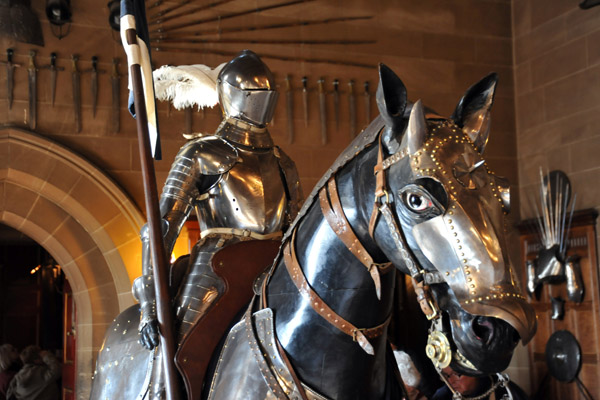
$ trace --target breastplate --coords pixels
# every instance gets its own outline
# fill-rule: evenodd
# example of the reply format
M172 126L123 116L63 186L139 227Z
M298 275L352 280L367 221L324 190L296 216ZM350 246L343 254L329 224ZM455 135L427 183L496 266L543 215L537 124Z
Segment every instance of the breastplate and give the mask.
M239 161L227 172L222 177L219 182L208 191L208 195L196 203L196 211L201 231L210 228L224 227L229 228L247 229L257 233L264 234L281 230L285 222L287 201L284 185L281 176L278 160L275 156L272 149L257 149L253 150L238 148Z

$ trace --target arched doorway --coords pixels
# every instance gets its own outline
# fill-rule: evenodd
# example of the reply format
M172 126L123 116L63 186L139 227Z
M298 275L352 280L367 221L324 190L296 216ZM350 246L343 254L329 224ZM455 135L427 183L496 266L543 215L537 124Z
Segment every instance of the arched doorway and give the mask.
M13 127L0 129L0 222L25 234L45 248L62 268L73 290L73 297L77 311L77 351L76 356L77 374L76 389L78 398L86 398L90 388L95 356L101 344L106 329L117 313L134 303L130 291L132 279L139 275L140 255L139 229L144 222L143 216L125 192L100 170L85 159L59 144L33 133Z

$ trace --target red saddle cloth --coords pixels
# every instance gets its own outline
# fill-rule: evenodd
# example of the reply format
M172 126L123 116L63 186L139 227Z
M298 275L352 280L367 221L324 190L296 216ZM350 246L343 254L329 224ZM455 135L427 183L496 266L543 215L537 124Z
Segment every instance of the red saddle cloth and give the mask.
M251 299L253 295L253 283L257 276L272 264L280 245L280 241L268 240L255 240L236 243L228 246L214 254L211 261L211 265L215 274L225 281L225 291L207 313L190 331L187 338L180 346L175 357L176 364L184 380L189 399L199 399L208 364L216 347L234 318Z

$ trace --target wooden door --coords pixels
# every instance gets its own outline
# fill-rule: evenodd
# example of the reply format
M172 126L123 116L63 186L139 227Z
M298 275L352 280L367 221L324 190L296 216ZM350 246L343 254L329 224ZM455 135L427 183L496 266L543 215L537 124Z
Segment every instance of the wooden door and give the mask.
M62 400L73 400L75 399L76 353L76 312L71 289L69 282L65 280L63 297L64 301L63 332L63 350L62 383Z

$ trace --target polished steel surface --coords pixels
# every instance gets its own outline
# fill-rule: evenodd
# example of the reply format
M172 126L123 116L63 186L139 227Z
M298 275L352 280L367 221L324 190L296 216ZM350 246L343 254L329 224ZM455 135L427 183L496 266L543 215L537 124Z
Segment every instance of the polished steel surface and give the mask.
M99 352L93 377L90 399L142 399L146 395L151 377L152 367L155 363L154 358L154 352L149 351L140 345L137 329L139 318L139 307L135 305L127 309L116 318L107 330L107 335ZM127 375L127 379L121 379Z
M469 313L503 319L509 322L519 333L524 342L529 341L534 331L535 314L516 285L515 275L506 252L506 236L504 221L507 211L504 206L505 201L498 193L496 177L488 168L468 137L461 133L456 125L444 123L434 125L435 136L431 137L417 153L412 155L411 167L415 178L430 178L445 184L449 199L443 214L417 224L411 230L420 249L434 267L445 275L445 279L463 308ZM457 167L471 171L468 185L463 184L465 177L455 173ZM449 242L448 237L455 238Z
M212 400L247 399L277 399L264 381L253 356L244 331L244 321L242 320L233 327L229 333L219 359L214 380L212 382L208 399ZM252 319L257 338L260 343L260 348L273 374L277 378L277 383L290 399L300 399L300 395L287 367L277 350L274 333L273 313L271 309L267 308L254 313ZM328 400L309 388L303 385L309 400Z
M249 50L245 50L222 68L217 80L217 90L220 103L224 113L228 117L242 120L261 127L266 126L272 119L279 93L275 89L275 83L273 75L270 70L255 53Z
M226 118L217 130L217 134L222 137L233 143L247 147L256 148L269 148L273 147L273 142L269 133L266 128L260 128L240 120L231 118Z
M272 149L265 151L255 151L239 148L238 155L240 162L235 164L214 186L207 191L208 197L195 203L196 212L200 226L200 231L214 227L228 227L248 230L263 234L282 230L286 221L286 212L287 202L285 190L281 177L278 160L274 155Z
M581 268L579 262L579 256L575 255L567 258L565 268L566 272L567 288L567 295L569 300L577 303L581 303L583 299L584 291L584 286L582 277Z

